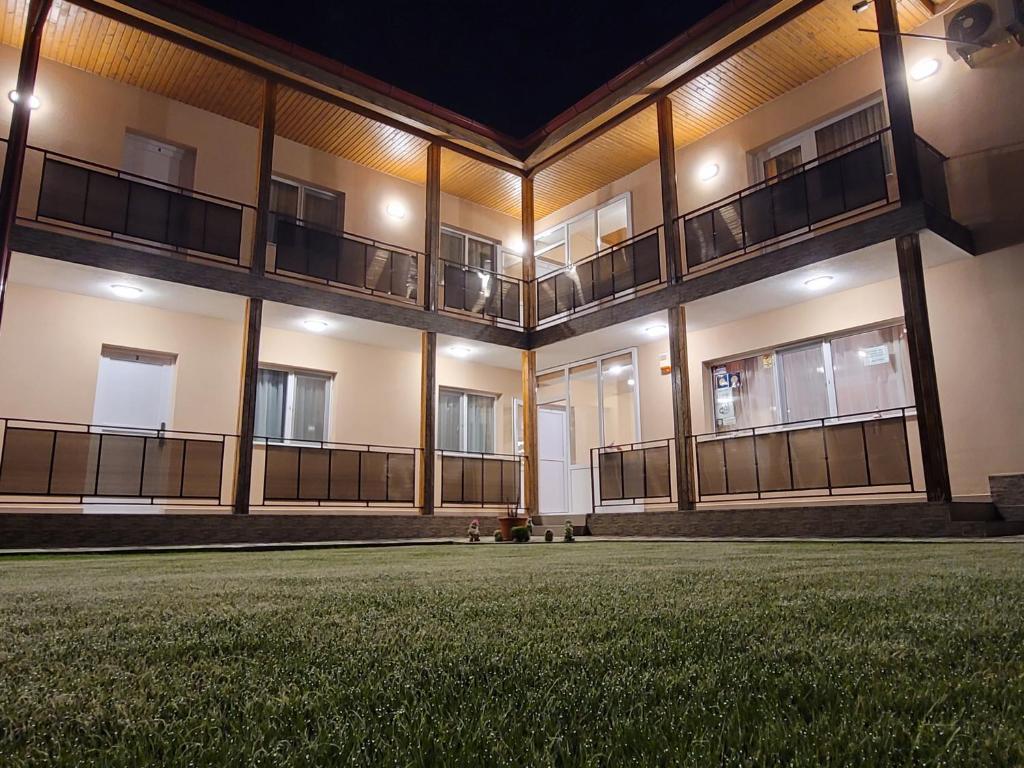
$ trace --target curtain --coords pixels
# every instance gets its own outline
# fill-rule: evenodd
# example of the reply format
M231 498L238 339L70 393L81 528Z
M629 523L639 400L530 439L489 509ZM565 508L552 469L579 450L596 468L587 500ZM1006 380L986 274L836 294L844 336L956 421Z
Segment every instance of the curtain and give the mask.
M295 185L274 179L271 182L271 191L269 209L270 215L268 238L270 242L277 242L276 225L279 218L289 221L295 221L298 217L299 188Z
M859 333L835 339L831 343L838 414L847 415L903 407L913 403L913 391L909 370L909 360L902 325Z
M464 248L464 242L465 238L461 235L442 230L441 237L441 257L443 261L459 264L463 264Z
M769 180L777 176L781 176L787 174L802 163L802 148L798 146L782 152L770 158L764 162L764 179Z
M325 439L325 420L327 381L324 377L299 374L295 374L292 410L292 439L307 441L320 441Z
M334 195L311 190L305 188L303 202L303 218L305 222L319 228L335 232L340 231L339 222L340 207L338 198Z
M815 131L815 138L818 158L839 149L882 130L885 126L885 116L882 104L878 102L842 119L836 121Z
M256 436L280 440L284 438L284 417L286 392L288 373L269 369L260 369L258 373L257 388L255 431Z
M494 244L470 238L468 242L468 255L467 260L468 266L495 272L497 267L496 248Z
M442 390L439 392L438 407L437 444L440 450L462 451L461 436L461 393Z
M466 394L467 410L467 450L471 452L494 453L494 398L489 396Z
M829 401L822 343L814 343L813 345L781 351L777 355L784 398L785 409L778 421L782 423L829 417Z

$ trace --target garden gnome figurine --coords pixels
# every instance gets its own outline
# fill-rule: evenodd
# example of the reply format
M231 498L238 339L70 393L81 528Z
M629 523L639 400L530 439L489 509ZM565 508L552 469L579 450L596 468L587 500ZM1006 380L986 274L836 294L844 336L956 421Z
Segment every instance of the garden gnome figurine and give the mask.
M575 540L574 535L573 523L569 520L567 520L564 527L564 541L571 542Z
M480 542L480 534L479 521L475 518L470 524L468 529L469 541L472 542Z

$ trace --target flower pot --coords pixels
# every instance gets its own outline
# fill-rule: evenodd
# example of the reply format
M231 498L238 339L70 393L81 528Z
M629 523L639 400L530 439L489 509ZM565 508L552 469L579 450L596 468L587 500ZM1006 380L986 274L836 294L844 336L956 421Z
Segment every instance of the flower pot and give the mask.
M514 527L526 525L528 518L524 517L511 517L506 516L498 518L499 526L502 536L503 541L512 541L512 536L511 530Z

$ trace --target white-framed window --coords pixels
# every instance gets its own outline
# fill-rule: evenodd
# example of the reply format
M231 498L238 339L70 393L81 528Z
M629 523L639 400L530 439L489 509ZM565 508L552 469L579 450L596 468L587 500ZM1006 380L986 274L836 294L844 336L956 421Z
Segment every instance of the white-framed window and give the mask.
M502 264L498 261L502 250L500 242L449 227L443 226L441 230L441 257L444 261L492 272L502 272Z
M706 390L709 394L715 431L726 431L880 412L912 406L914 401L904 321L899 320L824 337L706 364Z
M439 388L438 406L437 447L442 450L461 452L488 453L495 453L496 411L497 396L489 394L444 387Z
M258 374L256 408L255 433L257 437L278 441L317 442L326 440L329 428L330 386L333 378L330 374L266 366L260 366Z
M295 222L300 221L307 225L333 232L343 231L344 209L344 193L314 187L304 183L274 176L271 182L271 192L269 209L271 213L268 231L269 242L276 242L276 224L279 219Z
M534 246L537 274L541 276L571 264L576 263L602 250L622 242L632 236L631 211L631 196L629 192L548 229L536 236Z

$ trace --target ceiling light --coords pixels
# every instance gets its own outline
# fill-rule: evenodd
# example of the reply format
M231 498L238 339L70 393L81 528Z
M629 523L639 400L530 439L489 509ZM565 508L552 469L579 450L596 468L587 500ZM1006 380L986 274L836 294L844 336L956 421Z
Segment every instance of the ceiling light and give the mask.
M619 375L628 368L630 368L633 366L625 366L616 364L610 366L607 370L608 375L615 376Z
M915 63L910 70L910 75L913 80L920 81L925 79L935 74L940 69L940 63L938 59L934 58L925 58Z
M405 207L402 203L395 201L387 203L385 210L386 214L390 217L397 220L404 220L407 215L407 211Z
M27 104L30 110L35 110L40 107L41 103L38 97L34 94L29 94L27 98ZM8 94L8 98L12 103L17 104L21 102L22 96L17 90L11 90Z
M824 275L811 278L805 281L804 282L804 286L811 290L821 290L831 284L834 278L828 275Z
M635 380L631 378L627 380L627 385L632 388L635 384Z
M644 328L644 333L649 336L661 336L668 330L668 326L663 323L659 323L648 326Z
M867 10L872 4L872 0L859 0L853 4L852 7L853 12L857 13L861 13Z
M143 289L133 286L125 284L112 284L110 289L117 297L127 299L134 299L139 297L143 293Z
M453 345L448 348L449 354L455 357L464 358L472 354L473 350L471 347L460 345Z
M720 169L718 163L708 163L700 168L699 175L700 180L705 181L709 181L718 175Z
M303 326L309 331L318 333L324 331L329 327L329 323L325 320L314 318L303 320Z

